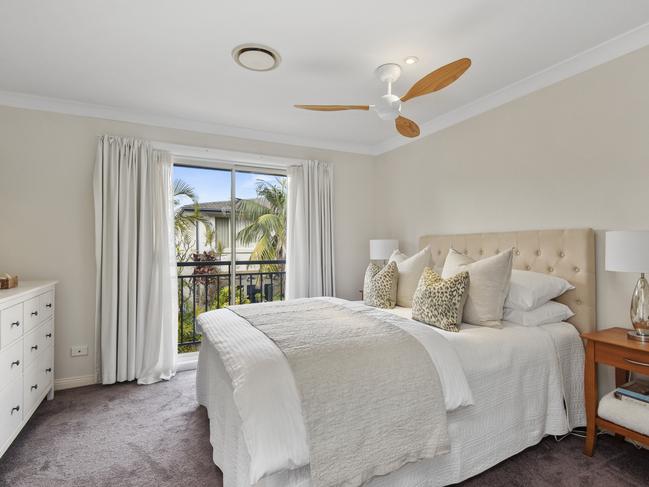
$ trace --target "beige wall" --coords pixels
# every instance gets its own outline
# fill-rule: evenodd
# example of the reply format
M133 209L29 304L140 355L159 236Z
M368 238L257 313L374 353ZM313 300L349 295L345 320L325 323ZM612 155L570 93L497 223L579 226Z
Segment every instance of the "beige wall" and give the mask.
M267 143L126 123L4 107L0 107L0 272L16 273L23 279L53 278L60 281L57 291L55 362L57 379L92 376L94 372L94 303L95 296L94 225L92 190L92 175L96 146L96 136L104 133L142 137L158 141L297 158L322 159L335 164L335 250L338 296L357 299L368 254L368 240L371 235L371 197L368 176L372 160L369 156ZM91 351L88 357L70 357L70 346L88 343Z
M598 277L598 328L629 324L628 308L633 287L638 276L606 272L603 263L603 231L607 229L649 229L649 48L645 48L464 122L378 157L374 174L376 230L382 235L399 239L408 250L415 249L418 236L428 233L453 233L575 227L591 227L597 229Z

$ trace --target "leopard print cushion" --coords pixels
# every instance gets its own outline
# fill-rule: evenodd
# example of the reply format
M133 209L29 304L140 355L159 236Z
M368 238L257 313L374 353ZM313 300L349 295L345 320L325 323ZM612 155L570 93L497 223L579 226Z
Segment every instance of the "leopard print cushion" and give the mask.
M429 267L426 267L421 276L413 298L412 313L412 319L452 332L459 332L459 323L465 295L469 282L469 272L463 271L447 279L443 278Z
M391 262L382 268L373 263L370 263L365 274L363 295L365 304L369 306L380 308L394 308L396 301L396 297L398 278L398 268L395 262Z

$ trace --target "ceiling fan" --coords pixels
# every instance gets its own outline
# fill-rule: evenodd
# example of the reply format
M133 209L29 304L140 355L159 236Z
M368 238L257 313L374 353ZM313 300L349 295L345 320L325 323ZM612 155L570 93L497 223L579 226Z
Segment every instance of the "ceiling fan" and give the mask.
M401 73L401 67L394 63L383 64L374 71L380 82L388 82L387 94L382 96L375 105L295 105L296 108L319 111L366 110L373 109L382 120L395 120L396 130L405 137L417 137L420 133L420 129L416 123L400 115L402 104L410 99L441 90L455 81L471 66L471 60L467 58L462 58L446 65L430 73L419 80L401 97L392 94L392 84L397 81Z

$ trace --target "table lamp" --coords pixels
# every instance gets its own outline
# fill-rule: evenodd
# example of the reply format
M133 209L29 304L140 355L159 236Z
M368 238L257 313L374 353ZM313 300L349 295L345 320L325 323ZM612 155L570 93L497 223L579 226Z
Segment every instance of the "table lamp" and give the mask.
M370 241L370 260L379 260L385 263L390 257L393 251L398 249L398 240L394 239L375 239Z
M636 285L631 299L630 314L632 324L635 330L627 332L629 338L649 343L649 284L645 278L645 272L649 272L649 231L608 231L606 235L605 267L608 271L640 273L640 277Z

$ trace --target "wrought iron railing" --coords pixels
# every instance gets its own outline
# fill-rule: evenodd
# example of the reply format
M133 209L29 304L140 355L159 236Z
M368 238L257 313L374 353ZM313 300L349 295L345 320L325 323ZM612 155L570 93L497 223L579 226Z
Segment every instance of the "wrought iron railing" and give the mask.
M221 308L231 304L232 289L234 286L234 304L243 304L283 300L285 289L285 260L253 260L248 261L236 261L236 272L234 278L234 285L231 285L231 261L205 261L177 262L179 307L178 318L178 349L180 353L196 351L201 342L201 337L196 328L196 318L203 312Z

